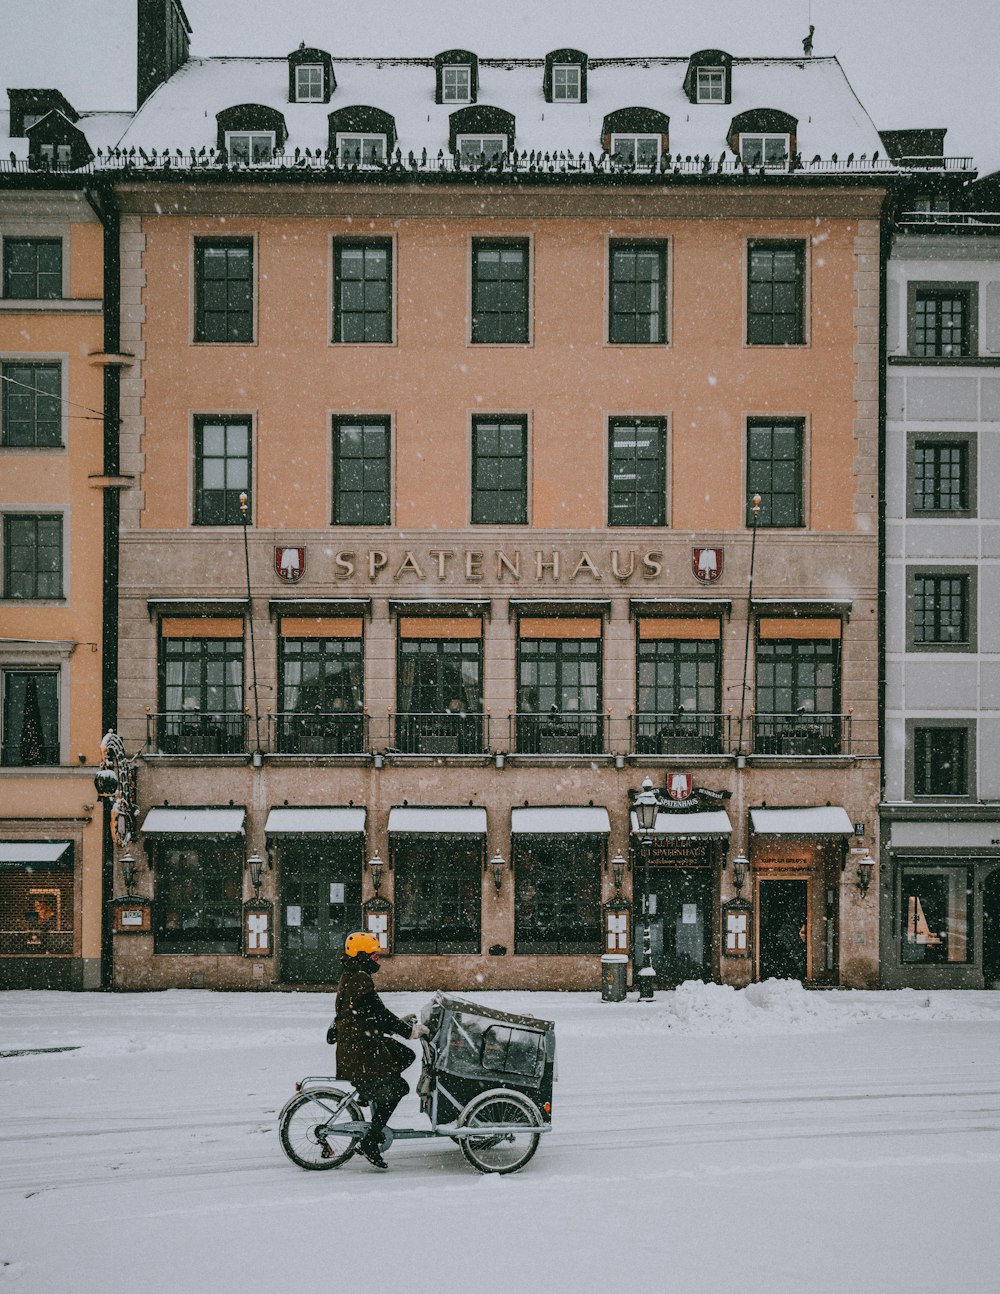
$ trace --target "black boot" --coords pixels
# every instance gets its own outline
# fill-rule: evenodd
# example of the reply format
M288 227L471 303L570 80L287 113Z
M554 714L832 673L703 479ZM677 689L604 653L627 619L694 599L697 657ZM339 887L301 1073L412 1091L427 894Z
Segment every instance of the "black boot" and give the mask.
M358 1144L355 1149L355 1153L359 1154L363 1157L374 1167L381 1170L386 1170L388 1166L381 1153L381 1129L372 1129Z

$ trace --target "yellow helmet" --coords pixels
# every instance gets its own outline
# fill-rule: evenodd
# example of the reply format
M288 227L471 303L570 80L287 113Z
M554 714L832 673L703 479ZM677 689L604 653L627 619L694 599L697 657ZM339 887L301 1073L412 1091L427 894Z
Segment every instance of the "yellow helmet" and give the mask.
M362 954L377 954L382 950L378 938L374 935L365 931L355 931L348 935L345 942L345 956L352 957Z

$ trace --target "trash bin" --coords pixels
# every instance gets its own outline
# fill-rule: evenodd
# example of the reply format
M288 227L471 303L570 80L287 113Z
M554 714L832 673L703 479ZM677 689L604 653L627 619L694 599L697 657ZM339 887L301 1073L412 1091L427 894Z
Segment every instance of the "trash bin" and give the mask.
M602 1001L619 1002L626 1000L627 984L627 973L628 957L624 954L606 954L601 956L601 989Z

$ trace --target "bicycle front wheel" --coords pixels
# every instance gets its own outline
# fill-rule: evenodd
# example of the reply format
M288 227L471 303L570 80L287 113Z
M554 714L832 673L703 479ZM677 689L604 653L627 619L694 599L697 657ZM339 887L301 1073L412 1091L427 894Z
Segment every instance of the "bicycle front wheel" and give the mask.
M504 1174L515 1172L527 1164L536 1151L540 1135L535 1129L541 1125L541 1115L531 1100L515 1091L498 1091L484 1094L470 1102L459 1117L459 1126L489 1128L490 1132L461 1138L461 1148L466 1160L479 1172Z
M348 1092L334 1088L315 1088L297 1095L286 1104L279 1118L279 1136L282 1149L293 1162L304 1169L317 1170L336 1168L350 1158L362 1136L360 1132L340 1132L332 1130L339 1124L364 1121L362 1111L353 1100L344 1102Z

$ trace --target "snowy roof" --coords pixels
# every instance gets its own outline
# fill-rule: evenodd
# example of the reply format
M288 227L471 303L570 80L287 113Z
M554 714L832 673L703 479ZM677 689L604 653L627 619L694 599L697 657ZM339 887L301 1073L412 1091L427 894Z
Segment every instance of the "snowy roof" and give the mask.
M104 153L116 146L132 120L134 113L121 111L82 112L74 126L85 135L92 150L96 153L99 147ZM7 160L12 157L18 161L26 161L28 157L29 142L26 136L10 137L10 114L8 110L0 111L0 156Z
M24 866L28 867L72 865L72 844L68 841L0 841L0 868Z
M487 817L485 808L469 807L395 807L390 809L388 827L389 833L470 834L485 835L487 827Z
M513 808L511 812L511 831L515 834L609 834L610 822L607 809L602 806L547 806L535 807Z
M289 834L364 834L367 811L362 807L283 807L271 809L266 820L265 835Z
M853 835L853 825L845 809L838 806L823 806L810 808L750 809L752 829L758 834L775 835Z
M715 810L686 812L680 811L658 812L652 834L686 836L721 836L731 834L732 826L728 815L723 809ZM632 833L638 833L638 822L636 814L633 810L630 815Z
M142 825L141 831L146 834L181 835L242 835L244 828L245 810L241 808L190 808L154 807L149 810Z

